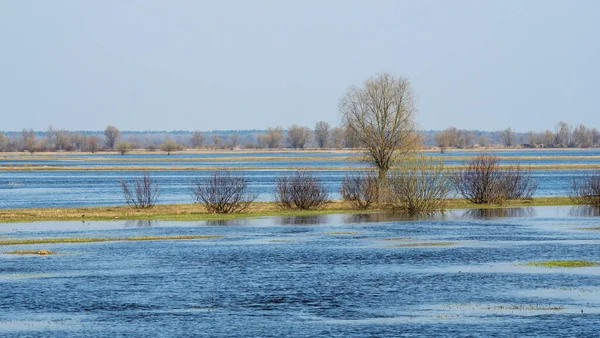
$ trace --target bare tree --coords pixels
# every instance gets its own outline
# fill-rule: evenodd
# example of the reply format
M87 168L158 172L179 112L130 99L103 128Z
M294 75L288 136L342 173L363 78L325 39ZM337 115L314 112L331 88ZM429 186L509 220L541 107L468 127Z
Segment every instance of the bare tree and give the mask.
M36 136L35 132L31 129L27 130L28 129L23 129L22 132L23 146L23 150L26 151L30 152L32 155L36 150Z
M167 137L161 145L161 150L168 153L166 154L169 155L173 152L182 149L182 146L176 142L168 138Z
M363 87L351 86L340 101L340 109L344 122L355 134L360 143L367 149L370 161L379 169L379 178L384 179L392 164L396 153L406 153L414 149L416 137L414 118L417 112L415 105L414 95L408 79L401 77L396 78L389 74L383 73L365 81Z
M451 177L449 173L445 168L442 160L438 160L420 154L419 156L411 157L398 162L397 168L393 170L388 181L388 187L385 198L387 207L391 209L406 212L410 214L416 214L438 210L444 210L447 198L452 186Z
M222 141L220 136L218 135L213 135L212 139L214 148L216 149L220 148L221 142Z
M310 136L310 132L309 128L305 127L301 127L294 124L288 129L287 138L289 144L290 144L291 148L300 149L304 148L305 144L309 141Z
M344 140L344 131L341 127L336 127L331 130L330 135L330 143L334 148L339 149L343 148Z
M235 133L231 135L230 140L230 148L232 149L236 148L239 142L239 138L238 134Z
M330 131L330 125L326 122L322 121L320 121L316 123L314 133L315 139L319 148L326 148L328 143Z
M132 147L130 143L126 141L120 141L116 143L115 147L118 152L122 155L123 155L128 152L129 152Z
M196 202L203 205L209 213L235 213L244 211L257 198L257 194L249 193L249 180L241 173L234 174L229 171L215 171L207 178L203 180L196 180L191 190L192 195Z
M113 149L116 144L117 140L119 137L120 133L119 129L111 125L107 126L104 132L106 145L108 149Z
M349 203L353 207L359 209L366 209L377 203L379 196L379 180L375 175L367 174L355 174L351 175L347 175L342 181L340 193L344 201Z
M319 208L329 202L329 194L326 186L318 177L314 176L309 172L303 171L296 171L295 173L282 176L277 179L275 194L275 199L280 207L284 209L297 209L306 210Z
M9 140L1 131L0 134L0 151L6 151L8 150L8 146Z
M268 148L279 148L282 140L283 138L283 128L279 126L278 127L272 128L268 128L266 133L265 136L264 142L265 142Z
M148 209L153 207L156 203L160 191L157 183L153 180L148 172L144 171L142 174L142 178L136 178L133 183L133 187L130 187L128 183L123 179L119 180L127 205L137 209Z
M204 136L200 131L197 130L193 132L191 138L191 143L192 147L197 149L200 148L201 148L205 141L205 137Z
M512 129L511 128L507 128L502 132L502 136L504 144L507 147L512 147L514 144L514 133Z
M99 148L99 141L98 137L94 136L89 136L91 137L87 137L85 141L85 146L84 146L86 150L92 153L95 153Z

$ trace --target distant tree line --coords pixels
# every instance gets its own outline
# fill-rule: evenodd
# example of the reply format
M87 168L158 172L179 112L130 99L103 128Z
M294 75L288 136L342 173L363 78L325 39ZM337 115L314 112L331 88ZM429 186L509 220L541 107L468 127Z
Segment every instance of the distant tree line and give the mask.
M579 148L600 147L600 132L595 128L589 128L583 125L573 126L561 121L555 126L554 130L548 130L540 133L531 131L527 133L517 133L511 128L507 128L501 131L487 132L457 129L456 127L450 127L442 131L425 133L423 138L425 146L438 146L442 152L450 148L463 149L479 147L484 147L492 145L503 146L509 148L513 147L526 148Z
M46 131L35 131L31 129L24 129L20 132L0 132L0 152L26 152L71 151L92 152L112 150L124 154L134 149L153 151L163 151L169 154L184 149L278 149L282 148L299 149L345 149L368 148L368 139L360 139L355 129L344 120L344 127L332 126L328 122L318 121L312 129L306 126L292 125L285 129L281 126L270 127L265 130L235 130L203 132L199 131L120 131L117 127L110 125L103 131L70 131L49 126ZM589 128L583 125L573 126L560 121L554 129L541 132L516 133L511 127L500 131L489 131L467 130L450 127L441 131L415 131L411 140L415 148L424 147L438 147L443 152L448 149L464 149L494 146L526 148L577 148L600 147L600 132L595 128Z

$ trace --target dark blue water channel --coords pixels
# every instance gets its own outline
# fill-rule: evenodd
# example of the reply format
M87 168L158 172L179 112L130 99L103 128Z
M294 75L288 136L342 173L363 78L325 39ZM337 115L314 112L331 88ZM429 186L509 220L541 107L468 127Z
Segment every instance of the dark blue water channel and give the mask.
M123 179L131 182L142 173L135 171L0 171L0 208L68 207L77 206L91 206L120 205L125 204L118 179ZM158 203L189 203L193 202L190 192L193 182L211 175L212 171L192 171L165 170L149 172L160 188ZM538 184L535 196L568 196L573 178L588 174L591 170L536 170L531 173ZM277 178L290 173L290 170L248 170L243 173L249 178L249 191L258 194L258 200L265 201L272 200ZM343 170L332 170L330 171L314 171L314 175L320 178L328 187L333 199L341 199L338 192L344 176L355 173Z
M117 237L187 235L217 235L212 239L0 246L0 335L38 337L254 336L269 337L294 336L310 337L393 336L597 336L600 325L600 267L568 268L549 268L525 266L526 262L570 259L600 261L600 231L586 229L600 226L599 210L568 207L539 207L522 209L480 210L461 210L419 219L380 214L264 218L226 222L168 222L146 221L17 223L0 225L0 240L57 237ZM27 249L54 250L54 255L11 255L6 251Z

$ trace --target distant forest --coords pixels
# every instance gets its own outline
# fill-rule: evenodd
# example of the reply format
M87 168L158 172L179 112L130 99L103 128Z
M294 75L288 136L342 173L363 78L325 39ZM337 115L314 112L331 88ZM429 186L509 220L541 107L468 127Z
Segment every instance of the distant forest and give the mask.
M24 130L0 132L0 151L7 152L84 151L91 152L113 150L123 153L135 149L144 149L150 151L161 150L169 153L184 149L279 149L283 148L298 149L349 149L361 148L350 129L341 127L332 127L328 123L320 121L312 128L294 125L287 128L275 127L262 130L176 131L136 131L120 130L114 126L108 126L102 131L70 131L49 126L45 131ZM442 152L448 149L466 149L483 147L532 148L583 148L600 146L600 132L595 128L589 128L583 125L573 126L560 121L553 130L547 130L542 133L536 132L518 133L509 128L499 131L466 130L450 127L441 131L435 130L419 131L421 147L426 148L438 147Z

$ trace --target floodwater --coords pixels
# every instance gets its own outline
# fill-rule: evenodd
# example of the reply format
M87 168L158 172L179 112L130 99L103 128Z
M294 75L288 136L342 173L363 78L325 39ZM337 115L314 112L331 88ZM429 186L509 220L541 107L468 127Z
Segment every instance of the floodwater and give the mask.
M360 154L353 152L294 151L290 152L231 152L223 153L175 153L169 156L164 153L115 155L111 154L88 154L66 153L47 155L43 153L31 155L15 154L6 154L0 160L0 167L9 167L17 165L52 166L62 167L69 170L46 171L0 170L0 208L68 207L85 206L107 206L124 204L119 179L132 180L140 176L140 172L116 170L93 170L99 166L130 167L159 166L165 167L188 166L195 170L169 170L149 171L160 187L161 193L158 203L193 203L190 191L194 181L208 176L213 172L205 170L209 167L244 168L243 173L249 178L249 192L257 194L259 201L272 201L277 178L299 168L313 167L313 173L327 185L333 199L340 199L339 190L343 177L369 167L367 163L354 159ZM559 164L596 164L600 162L595 156L600 156L600 149L569 150L514 150L492 152L498 156L521 156L521 160L500 161L501 163L540 164L552 165ZM594 170L561 169L557 170L535 170L531 173L539 186L534 197L569 196L573 179L590 173ZM427 153L437 157L444 157L447 165L464 164L464 159L454 160L457 156L470 157L477 153L466 151L454 151L443 154ZM562 156L552 160L550 156ZM78 171L72 167L82 167ZM230 160L239 157L239 161ZM254 160L247 159L254 156Z
M133 171L0 171L0 208L66 207L120 205L125 204L118 179L123 179L130 182L141 175L141 172ZM164 170L160 171L148 171L159 186L161 192L157 203L193 203L190 191L194 181L207 177L213 171L189 171ZM592 170L536 170L531 173L538 185L535 197L560 196L568 196L574 178L589 174ZM258 194L258 201L273 201L277 177L289 174L291 170L252 170L244 172L249 181L249 192ZM339 191L343 178L356 172L341 170L329 170L327 171L313 171L314 175L320 178L327 186L333 199L340 199Z
M491 210L460 210L418 218L384 214L372 214L261 218L223 222L110 221L104 222L47 222L4 224L0 225L0 240L57 237L120 237L188 235L219 235L212 239L0 246L1 251L33 249L56 251L54 256L0 254L0 335L54 337L137 336L369 336L597 336L600 325L600 267L570 268L548 268L525 266L526 262L550 260L581 260L600 261L600 230L585 230L600 227L599 210L587 207L537 207Z

